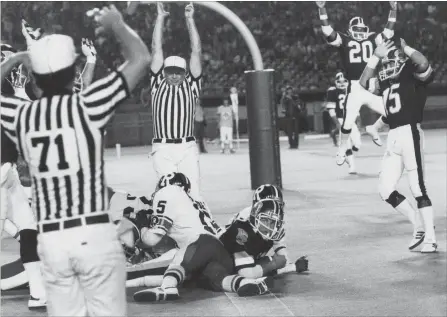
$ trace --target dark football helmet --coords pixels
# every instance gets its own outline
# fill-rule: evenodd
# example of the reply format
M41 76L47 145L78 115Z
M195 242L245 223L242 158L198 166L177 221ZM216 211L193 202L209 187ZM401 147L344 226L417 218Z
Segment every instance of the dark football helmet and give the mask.
M253 228L255 232L262 236L265 240L278 241L282 239L285 235L284 226L284 211L283 204L279 201L275 199L262 199L253 205L250 213L249 222Z
M396 48L389 50L387 54L381 61L378 72L380 81L397 78L403 68L408 58L400 49Z
M335 77L335 84L336 88L344 90L345 89L348 87L348 81L344 76L342 72L338 72Z
M161 177L157 185L156 191L170 185L175 185L181 187L187 193L189 193L191 188L191 184L189 180L183 173L174 172L165 175Z
M277 200L283 204L284 206L283 195L280 189L274 185L269 184L265 184L260 186L259 186L255 191L253 195L253 201L252 203L253 205L259 201L263 199L267 199L268 198Z
M360 17L355 17L350 20L349 25L348 33L353 39L361 41L367 39L369 34L369 27L365 25L363 19Z

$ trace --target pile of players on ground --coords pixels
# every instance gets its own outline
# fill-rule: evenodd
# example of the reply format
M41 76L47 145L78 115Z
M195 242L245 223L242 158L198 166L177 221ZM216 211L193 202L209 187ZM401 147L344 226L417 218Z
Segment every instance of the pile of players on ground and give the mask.
M291 272L304 272L308 270L308 260L303 256L293 263L289 261L285 244L284 215L284 204L282 192L276 186L268 184L261 186L254 191L252 204L235 215L223 229L213 219L208 207L189 196L191 183L183 173L171 173L161 177L152 197L142 196L138 197L109 188L109 199L111 215L115 221L128 262L126 287L147 287L133 295L136 302L148 302L174 300L179 298L178 287L186 281L195 286L214 291L236 292L240 296L253 296L266 294L273 287L275 275ZM27 282L23 267L18 260L7 265L13 266L14 276L22 286Z

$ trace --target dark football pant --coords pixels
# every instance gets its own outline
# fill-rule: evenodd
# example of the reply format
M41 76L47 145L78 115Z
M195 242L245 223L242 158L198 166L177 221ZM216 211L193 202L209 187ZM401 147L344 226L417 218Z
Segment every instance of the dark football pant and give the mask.
M215 237L207 234L201 234L196 241L187 246L186 248L178 250L176 256L166 272L164 276L173 276L178 280L179 284L183 281L185 276L191 276L192 279L197 281L198 285L203 288L215 291L222 291L222 282L225 277L231 275L234 269L233 261L230 255L219 240Z

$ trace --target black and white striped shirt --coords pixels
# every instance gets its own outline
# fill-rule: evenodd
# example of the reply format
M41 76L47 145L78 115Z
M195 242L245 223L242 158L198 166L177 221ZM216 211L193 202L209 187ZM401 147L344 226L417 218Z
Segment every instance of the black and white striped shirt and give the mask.
M157 74L151 73L151 90L152 104L153 126L153 138L172 139L185 138L193 135L193 128L196 99L200 97L201 83L201 76L195 79L189 71L184 81L178 86L169 85L166 81L163 72L163 67Z
M1 96L1 123L6 133L17 146L18 150L28 164L32 181L32 191L33 195L32 206L37 216L38 223L45 223L97 212L102 212L108 210L107 189L105 182L103 152L103 142L104 128L115 112L116 106L126 99L130 94L124 78L120 72L112 72L110 75L93 83L81 93L51 96L28 102L12 97Z

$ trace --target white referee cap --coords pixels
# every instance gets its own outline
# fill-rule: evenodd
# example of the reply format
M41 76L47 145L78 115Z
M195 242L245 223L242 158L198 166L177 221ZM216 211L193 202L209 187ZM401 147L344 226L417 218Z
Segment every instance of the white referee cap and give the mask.
M35 41L29 49L29 54L33 72L43 75L54 73L63 69L67 68L75 63L77 56L73 39L70 36L58 34L52 34Z
M164 62L164 68L171 67L175 67L180 68L186 71L186 61L184 58L177 56L170 56L166 58Z

